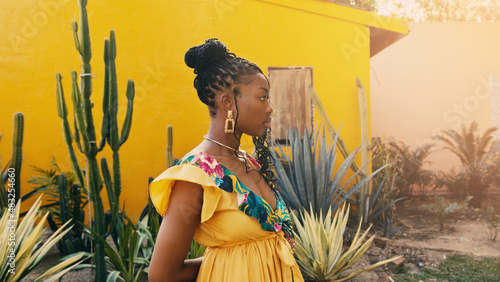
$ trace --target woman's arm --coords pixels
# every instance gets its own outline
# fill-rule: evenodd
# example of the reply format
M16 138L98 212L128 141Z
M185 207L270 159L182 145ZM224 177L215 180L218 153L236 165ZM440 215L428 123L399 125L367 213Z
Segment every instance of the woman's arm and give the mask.
M203 189L200 185L183 181L176 181L173 188L170 196L168 209L163 219L157 238L150 264L148 275L149 281L192 281L196 280L202 259L185 260L190 248L191 243L196 229L200 223L201 214L201 210L203 202Z

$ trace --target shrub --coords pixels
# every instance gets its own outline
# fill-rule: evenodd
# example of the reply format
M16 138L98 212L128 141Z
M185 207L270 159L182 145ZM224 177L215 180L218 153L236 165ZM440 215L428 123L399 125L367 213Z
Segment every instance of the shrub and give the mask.
M466 206L467 202L472 198L469 195L463 203L451 202L446 201L443 197L435 197L435 203L431 204L422 205L421 207L426 210L429 211L438 217L441 232L445 229L445 224L450 224L452 214L455 214Z
M373 236L364 242L370 228L360 235L361 221L349 248L344 249L343 245L346 226L349 214L349 208L342 207L333 217L330 208L324 217L322 211L318 214L314 212L311 205L309 212L304 209L300 213L301 220L300 221L294 213L290 214L298 232L294 232L296 240L295 243L295 254L298 264L305 279L312 279L315 281L343 281L351 278L361 273L380 266L398 258L398 257L379 262L359 271L355 271L346 277L338 279L340 275L354 264L367 250L372 242L376 238Z

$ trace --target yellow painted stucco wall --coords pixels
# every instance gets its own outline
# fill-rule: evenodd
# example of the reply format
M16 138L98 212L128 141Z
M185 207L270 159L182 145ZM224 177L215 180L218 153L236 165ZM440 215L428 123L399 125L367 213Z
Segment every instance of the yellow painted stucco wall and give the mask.
M359 110L355 78L359 77L370 95L369 59L370 55L368 25L404 31L404 24L398 21L385 21L383 27L373 14L319 0L297 1L220 0L216 1L189 0L183 1L147 1L89 0L88 7L92 53L93 88L94 115L97 131L100 132L103 81L104 75L103 58L104 38L108 37L110 28L115 30L117 42L117 66L119 99L119 123L121 128L126 107L125 88L127 79L134 79L136 87L133 121L130 137L120 150L123 189L122 196L127 212L137 216L147 201L147 180L149 176L157 177L165 168L165 126L172 123L174 129L174 157L181 157L200 142L209 125L208 110L198 99L193 86L194 73L184 63L184 55L189 47L203 43L205 39L216 37L226 44L231 51L256 63L266 72L268 66L313 66L314 86L336 128L342 124L341 135L352 152L360 143L360 129ZM10 159L13 114L19 111L25 114L25 128L23 150L22 195L34 187L26 182L34 173L30 166L47 167L53 154L63 170L70 170L67 149L62 137L61 122L56 112L55 75L61 73L67 102L70 109L70 71L75 70L80 72L81 62L74 46L71 22L78 19L77 0L5 0L0 2L0 27L5 39L0 41L0 130L3 134L0 149L3 165ZM243 140L244 149L251 150L251 142L249 138ZM101 155L110 159L109 147ZM80 163L84 166L84 157L79 155Z

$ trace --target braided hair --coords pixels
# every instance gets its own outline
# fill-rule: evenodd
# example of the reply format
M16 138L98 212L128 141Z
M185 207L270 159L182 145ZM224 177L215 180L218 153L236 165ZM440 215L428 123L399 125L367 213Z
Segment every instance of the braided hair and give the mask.
M201 101L209 107L209 112L211 116L215 116L216 112L215 98L218 91L227 88L233 87L233 91L236 109L235 128L238 120L238 107L236 98L240 93L237 84L247 84L251 82L249 76L257 74L263 74L262 70L255 64L230 52L224 44L215 38L205 40L205 43L197 46L192 47L185 53L185 62L187 66L194 69L194 73L197 75L194 80L194 86ZM276 179L274 174L271 169L274 161L270 153L267 143L267 133L262 136L253 138L258 163L262 165L259 171L271 188L275 189L276 185ZM239 157L236 153L235 149L235 155ZM235 135L236 139L239 140Z
M248 76L256 74L263 74L262 70L255 64L230 52L223 43L214 38L206 40L204 44L192 47L185 53L185 62L187 66L194 69L194 73L198 75L194 80L194 86L197 91L200 100L209 107L210 116L215 116L216 105L215 104L215 97L217 91L225 88L229 88L234 85L242 83L248 84L251 80L245 80Z

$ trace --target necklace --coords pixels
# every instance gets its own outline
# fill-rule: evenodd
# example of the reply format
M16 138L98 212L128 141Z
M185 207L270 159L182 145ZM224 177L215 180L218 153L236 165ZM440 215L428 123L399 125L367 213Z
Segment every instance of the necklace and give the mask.
M239 148L236 148L236 149L222 143L211 138L206 135L202 136L207 140L224 147L234 151L238 151L239 153Z
M236 152L241 153L241 152L238 147L236 149L222 143L211 138L206 135L204 135L203 138L214 143L229 149ZM243 158L245 159L245 165L248 170L250 167L248 163L248 161L245 154L243 154ZM239 146L241 147L241 143Z

